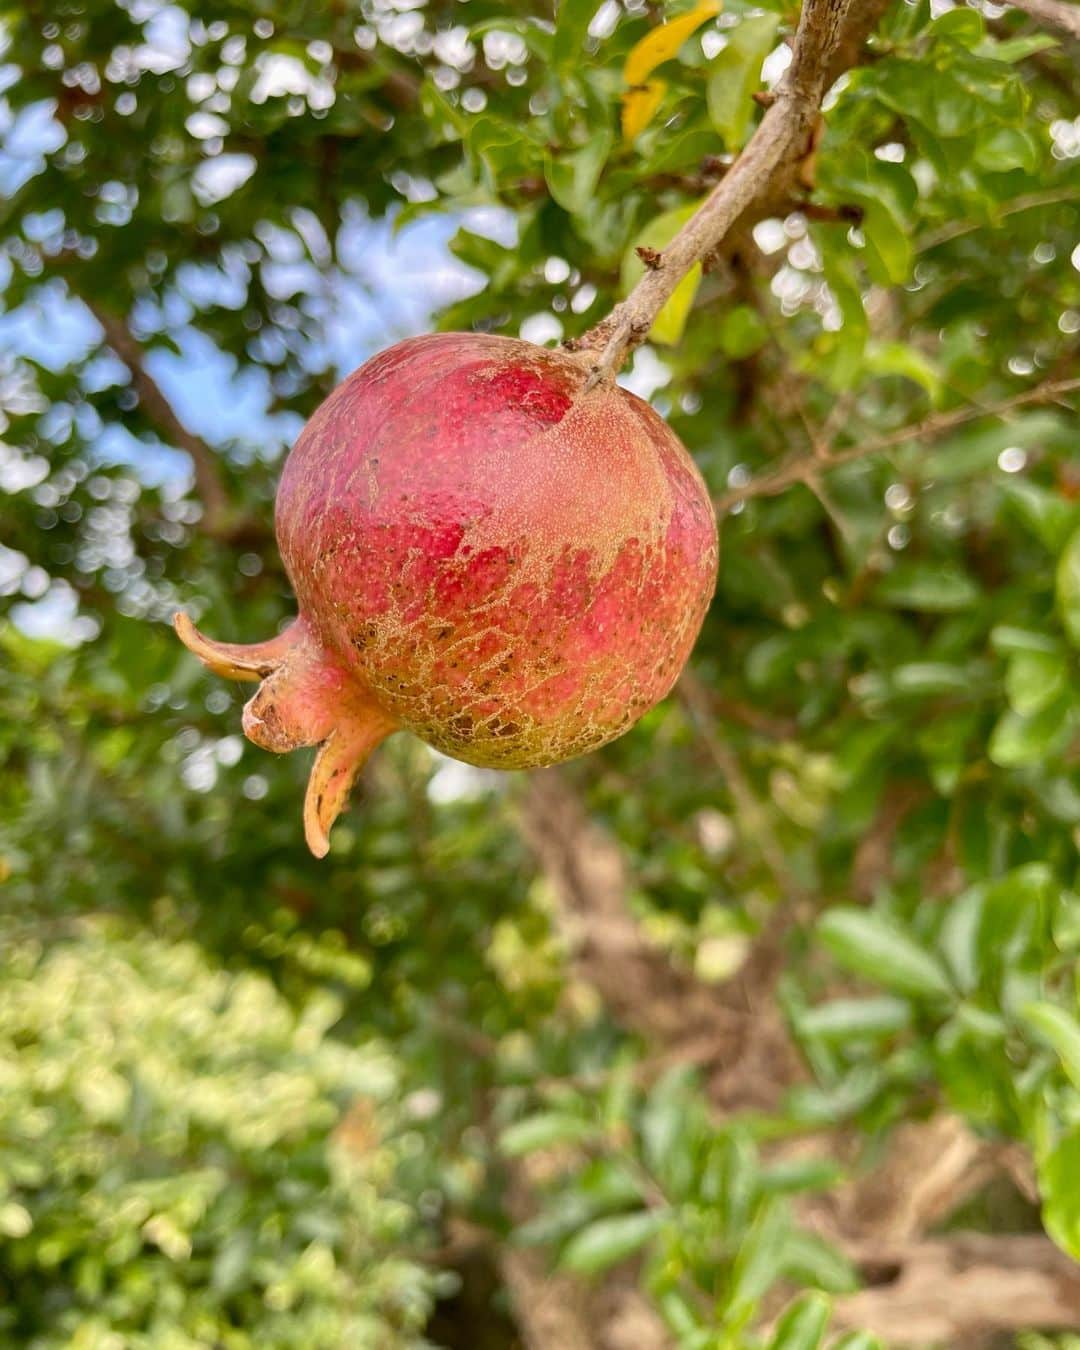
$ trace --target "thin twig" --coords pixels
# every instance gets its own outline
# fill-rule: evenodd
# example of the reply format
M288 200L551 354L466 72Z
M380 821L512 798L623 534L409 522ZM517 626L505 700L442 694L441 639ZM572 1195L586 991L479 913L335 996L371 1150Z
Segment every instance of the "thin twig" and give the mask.
M145 348L133 335L124 320L107 310L86 294L78 293L80 298L103 329L106 342L129 370L143 409L172 445L186 453L192 461L196 491L203 506L202 530L213 537L228 534L232 511L214 452L206 442L188 430L179 419L169 400L147 368Z
M995 229L996 222L1012 215L1043 207L1080 200L1080 189L1073 187L1026 194L1006 203L997 209L994 223L964 219L957 219L929 232L916 242L915 251L921 254L960 237L986 229Z
M803 483L835 468L873 455L906 442L932 440L965 423L985 417L1000 416L1025 405L1051 402L1063 395L1080 388L1080 378L1049 381L999 402L982 406L967 406L933 415L871 440L835 451L824 459L813 454L800 453L781 462L760 474L741 487L734 488L714 499L714 505L719 513L730 511L733 506L753 498L777 495L796 483Z
M805 151L827 84L831 59L839 43L841 26L854 0L805 0L795 39L791 64L775 93L775 98L744 150L701 207L666 248L659 266L648 268L629 296L579 345L602 349L590 373L589 385L614 378L629 352L644 340L660 310L692 267L716 251L733 225L754 202L774 189L777 170L793 155Z

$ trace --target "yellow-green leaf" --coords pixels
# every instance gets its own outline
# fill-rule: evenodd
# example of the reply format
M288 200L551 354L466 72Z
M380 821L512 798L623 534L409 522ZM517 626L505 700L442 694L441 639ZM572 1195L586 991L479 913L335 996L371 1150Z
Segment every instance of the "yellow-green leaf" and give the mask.
M1057 600L1065 630L1074 646L1080 647L1080 529L1074 532L1064 548L1058 564L1056 582Z
M627 92L623 97L621 112L621 124L624 141L633 141L650 122L661 102L667 87L666 82L658 79L651 79Z
M1022 1011L1022 1017L1056 1052L1067 1075L1076 1087L1080 1088L1080 1022L1065 1009L1049 1002L1041 1001L1027 1005Z
M705 0L693 9L651 30L629 51L623 70L625 82L631 86L642 84L659 65L675 56L688 38L705 22L719 13L721 6L718 0Z
M720 12L720 0L704 0L691 10L653 29L631 48L624 65L623 76L628 88L622 99L622 127L625 140L631 141L647 126L661 103L666 87L665 81L648 79L657 67L675 56L688 38L705 22Z

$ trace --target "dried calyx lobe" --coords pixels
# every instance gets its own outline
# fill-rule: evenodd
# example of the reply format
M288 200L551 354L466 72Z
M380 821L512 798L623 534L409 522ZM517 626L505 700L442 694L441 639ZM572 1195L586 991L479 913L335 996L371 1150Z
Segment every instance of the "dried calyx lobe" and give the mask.
M392 730L409 729L439 750L472 764L504 768L545 766L595 748L619 735L669 691L690 650L713 592L716 566L716 526L704 484L680 442L649 405L610 383L585 392L587 366L578 358L515 340L474 334L443 334L405 341L374 358L340 385L309 421L287 461L277 496L276 525L282 557L299 600L299 618L269 642L247 646L210 642L181 614L176 620L180 637L214 672L263 682L243 712L245 734L274 752L319 744L305 803L305 832L313 853L326 854L328 831L368 753Z

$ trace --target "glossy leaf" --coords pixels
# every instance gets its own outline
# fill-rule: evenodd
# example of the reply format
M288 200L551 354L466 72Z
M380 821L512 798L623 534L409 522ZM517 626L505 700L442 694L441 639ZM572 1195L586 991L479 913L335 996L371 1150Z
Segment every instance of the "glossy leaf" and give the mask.
M596 1133L596 1125L579 1117L555 1112L548 1112L528 1117L506 1128L499 1137L499 1149L508 1156L514 1157L564 1143L578 1142Z
M1024 1019L1057 1053L1064 1069L1074 1086L1080 1089L1080 1021L1063 1008L1051 1003L1041 1002L1027 1006L1023 1012Z
M736 27L727 31L727 44L712 62L707 95L710 120L723 139L726 148L734 153L743 147L754 108L752 96L760 84L762 62L775 45L779 16L772 14L743 17Z
M580 59L588 27L598 7L596 0L559 0L556 15L555 31L552 49L552 59L556 67L561 68L569 66Z
M868 911L839 907L831 910L819 921L817 932L822 941L845 968L899 992L929 999L949 999L952 995L952 985L938 960L886 917Z
M667 1218L664 1211L641 1211L636 1213L597 1220L583 1229L565 1245L560 1255L559 1264L562 1269L585 1275L595 1275L633 1255L655 1236Z
M830 1301L820 1294L808 1293L797 1300L781 1314L774 1333L768 1344L768 1350L816 1350L820 1346L831 1315Z
M614 141L613 133L605 129L595 131L586 144L572 153L555 156L545 155L545 178L552 196L557 203L573 215L585 212L592 201L598 180L606 162Z
M1067 635L1074 646L1080 647L1080 527L1072 535L1066 544L1058 564L1056 589L1058 606Z
M1061 1249L1076 1260L1080 1259L1080 1127L1074 1126L1052 1145L1039 1160L1038 1169L1040 1189L1043 1199L1043 1217L1047 1231Z

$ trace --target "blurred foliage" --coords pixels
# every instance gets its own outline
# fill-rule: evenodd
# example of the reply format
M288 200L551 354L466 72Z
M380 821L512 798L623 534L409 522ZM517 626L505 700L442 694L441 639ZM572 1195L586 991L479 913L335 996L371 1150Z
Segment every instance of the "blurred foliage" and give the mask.
M262 974L216 969L196 944L127 931L116 922L85 920L5 947L0 1022L4 1089L0 1111L0 1229L4 1243L2 1327L7 1341L45 1346L164 1345L418 1345L432 1292L431 1275L396 1251L416 1226L415 1208L388 1193L396 1162L411 1137L383 1115L396 1086L394 1063L382 1049L350 1047L326 1035L342 1011L333 993L318 991L295 1011Z
M628 856L641 928L705 983L731 975L780 902L801 896L778 998L807 1075L775 1108L715 1119L694 1076L677 1071L642 1089L649 1049L614 1024L567 960L546 885L518 835L517 781L455 767L402 738L381 751L324 864L305 855L299 828L303 757L275 760L241 741L238 692L206 677L164 623L181 602L223 638L264 638L291 610L269 523L283 447L338 378L408 326L370 252L387 216L402 242L436 218L449 223L460 284L436 322L550 340L582 334L634 279L637 243L659 247L713 184L761 115L753 100L796 16L788 3L664 6L683 42L658 41L659 6L624 4L357 3L59 0L2 7L0 411L0 1083L0 1332L12 1345L417 1344L436 1284L421 1257L464 1215L503 1242L535 1243L585 1279L629 1258L681 1347L873 1345L868 1336L829 1341L830 1304L858 1281L846 1258L799 1223L798 1202L874 1169L895 1126L949 1108L985 1139L1018 1141L1037 1173L1042 1209L1023 1220L1080 1257L1080 878L1080 478L1071 398L977 414L1075 372L1080 329L1078 55L1014 11L893 3L865 61L830 96L813 188L669 304L632 374L691 449L725 511L719 589L692 665L711 702L706 728L674 699L569 775ZM159 409L104 341L100 320L126 326L136 357L202 431L231 508L214 530ZM504 1169L538 1149L564 1156L538 1213L510 1236ZM746 489L775 463L826 444L852 460L772 498ZM776 1143L838 1131L858 1146L799 1167L774 1157ZM204 408L242 397L255 409L245 431L218 434ZM200 390L199 339L221 354L213 396Z

